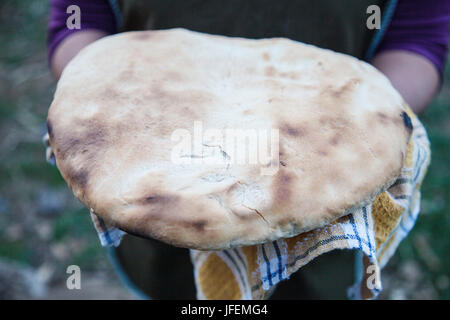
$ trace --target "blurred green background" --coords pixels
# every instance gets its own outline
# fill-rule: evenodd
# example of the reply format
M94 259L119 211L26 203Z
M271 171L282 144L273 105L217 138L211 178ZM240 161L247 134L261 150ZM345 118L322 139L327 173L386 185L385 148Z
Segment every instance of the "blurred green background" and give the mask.
M131 298L130 294L119 284L109 265L105 251L100 245L86 209L73 197L57 170L45 162L45 151L41 139L45 131L45 119L56 85L49 71L46 53L46 31L48 8L48 1L23 1L1 0L0 6L0 298L66 298L65 282L67 265L78 264L87 278L91 279L86 290L82 290L82 298ZM422 211L415 227L408 238L402 242L396 254L382 273L384 290L379 299L450 299L450 217L448 213L450 209L450 67L447 67L444 84L439 95L420 118L428 131L432 147L432 162L422 188Z

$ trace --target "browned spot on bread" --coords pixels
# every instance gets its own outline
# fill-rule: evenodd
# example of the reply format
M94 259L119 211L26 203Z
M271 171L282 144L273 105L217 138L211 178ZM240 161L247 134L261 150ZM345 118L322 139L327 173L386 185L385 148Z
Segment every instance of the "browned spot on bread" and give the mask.
M379 124L384 125L384 126L390 124L391 122L391 120L389 116L382 112L378 111L375 115L377 120ZM370 122L372 122L371 120Z
M94 155L97 149L103 145L105 141L104 134L101 130L97 131L91 130L87 130L77 137L72 137L64 141L65 142L59 145L62 147L58 148L58 155L61 159L65 159L67 157L75 157L80 153L84 153L88 152L93 155Z
M378 111L377 110L376 115L378 118L378 119L383 120L387 120L388 118L388 116L384 113L380 111Z
M105 129L101 124L96 124L91 120L87 121L75 121L73 128L77 128L72 131L65 131L61 133L57 126L54 130L56 130L55 143L56 147L54 150L56 158L60 161L60 169L65 179L72 187L76 195L84 202L83 198L89 186L89 180L91 176L96 170L98 163L97 159L99 150L103 150L106 139L105 134ZM70 164L72 161L83 164L74 166Z
M329 215L333 215L338 211L331 208L327 207L326 210L326 211Z
M376 157L383 158L386 156L386 149L385 145L380 143L376 143L372 148L373 153Z
M400 151L400 160L401 158L400 163L404 163L406 156L406 154L402 151Z
M136 203L140 205L147 205L154 208L158 207L158 208L170 206L174 205L177 203L178 197L174 195L166 194L161 194L153 192L149 192L144 196L137 200Z
M143 96L144 101L149 101L149 104L159 109L165 113L173 112L179 114L180 114L179 110L183 107L188 106L192 112L201 113L205 105L209 104L213 98L206 90L188 90L190 89L173 91L165 89L162 83L152 85L147 94ZM194 117L194 114L190 113L185 115L190 119Z
M173 81L178 82L186 80L182 75L181 73L173 71L169 71L165 73L164 78L168 81Z
M226 191L227 194L228 192L228 194L233 192L234 191L238 188L240 187L240 183L238 180L237 182L233 184L229 187L228 188Z
M306 130L302 127L298 126L299 127L294 127L287 123L286 123L282 125L281 128L282 133L286 134L292 137L298 137L303 136L306 134Z
M326 125L329 121L330 118L327 116L322 116L321 118L320 116L319 123L322 126Z
M340 98L349 95L354 89L357 84L361 82L361 80L356 78L355 78L348 80L344 85L338 88L331 91L332 95L337 98Z
M199 220L190 223L193 228L197 230L196 231L200 232L204 231L206 226L208 223L208 221L206 220Z
M135 217L136 221L129 221L129 225L151 225L156 222L164 219L164 213L173 210L179 206L179 196L170 194L168 195L165 194L163 195L156 193L151 192L147 194L147 195L130 202L135 205L140 206L145 206L146 214L138 217Z
M270 60L270 56L268 52L264 52L262 56L264 61L269 61Z
M167 197L158 195L148 195L139 201L139 203L144 205L149 204L159 203L168 201Z
M89 177L89 173L90 172L85 169L76 170L72 168L71 168L67 171L66 175L67 179L71 181L71 184L76 186L80 188L81 190L85 190L87 186Z
M133 38L137 40L147 40L151 37L151 33L150 32L146 32L142 31L138 33L133 37Z
M290 72L289 74L289 78L293 80L294 80L298 79L299 75L298 73L294 72Z
M275 205L281 205L284 203L289 202L292 196L293 189L292 185L294 181L294 177L292 173L285 172L285 169L280 169L277 173L274 179L273 186L273 193L275 196Z
M396 116L389 116L386 114L382 112L376 112L375 115L375 119L379 125L384 126L392 126L400 128L402 127L405 128L408 133L411 133L413 128L412 123L410 118L405 111L400 113ZM373 123L372 118L368 118L368 123Z
M66 159L69 156L79 151L78 147L80 143L79 139L76 139L70 138L66 140L65 139L64 143L60 144L61 146L56 149L56 153L58 157L62 160Z
M276 70L273 66L269 66L265 68L264 72L265 76L270 77L271 77L275 76L276 72Z
M333 146L334 146L338 145L341 139L341 138L340 134L335 134L329 141L329 143Z
M294 72L283 72L279 74L281 76L279 77L285 78L289 78L293 80L294 80L298 78L298 74Z
M281 219L277 222L280 227L284 229L285 228L290 225L291 226L295 225L296 223L295 219L291 218L285 218Z
M351 122L347 119L341 116L337 117L327 116L321 116L319 120L320 125L327 128L332 130L337 131L341 134L342 134L351 126Z
M117 101L122 98L122 97L119 92L112 87L107 87L100 91L98 91L99 98L102 100L112 100ZM131 76L130 75L129 72L122 72L120 75L120 76L122 80L127 79Z

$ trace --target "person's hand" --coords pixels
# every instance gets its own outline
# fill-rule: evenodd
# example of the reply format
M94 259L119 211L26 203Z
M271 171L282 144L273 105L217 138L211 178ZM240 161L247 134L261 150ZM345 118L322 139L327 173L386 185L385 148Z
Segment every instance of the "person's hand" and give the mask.
M403 97L403 98L409 105L414 112L418 114L425 110L438 91L439 87L439 75L437 70L433 64L426 58L418 54L412 52L400 50L390 50L381 52L375 56L371 63L388 77L392 84Z

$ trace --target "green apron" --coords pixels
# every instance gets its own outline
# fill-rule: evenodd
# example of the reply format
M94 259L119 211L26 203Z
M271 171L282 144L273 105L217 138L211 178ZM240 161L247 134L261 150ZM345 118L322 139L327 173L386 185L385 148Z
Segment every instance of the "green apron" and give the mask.
M369 5L378 5L383 13L388 1L372 0L203 0L151 0L147 1L137 0L118 1L121 14L121 31L156 29L165 29L179 27L206 33L253 38L284 37L355 56L362 60L376 31L367 29L366 23L369 16L366 12Z
M382 21L386 26L385 11L393 11L392 3L388 1L364 0L275 0L148 0L118 0L113 7L121 31L160 29L179 27L206 33L258 39L259 38L284 37L355 56L361 59L367 58L368 50L372 49L380 30L369 30L366 25L369 15L366 11L369 5L378 5L381 9ZM193 272L188 250L173 247L154 240L143 239L127 234L118 248L110 251L114 267L125 284L141 295L159 299L195 299L195 288L193 278ZM344 252L332 252L320 257L297 272L291 279L280 284L272 297L287 299L328 298L341 299L346 298L345 288L352 283L352 255Z

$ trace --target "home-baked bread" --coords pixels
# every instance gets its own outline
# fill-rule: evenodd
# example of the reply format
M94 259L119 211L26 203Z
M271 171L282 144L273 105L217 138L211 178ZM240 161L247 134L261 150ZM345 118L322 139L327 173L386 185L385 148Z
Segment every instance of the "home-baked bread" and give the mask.
M411 132L411 122L405 111L407 106L385 76L370 65L353 57L282 38L254 40L204 34L181 29L129 32L106 37L84 48L68 65L60 78L47 121L50 143L60 172L76 196L105 221L129 233L154 238L178 246L200 249L219 249L252 244L288 237L328 224L353 209L369 203L377 195L391 185L401 170Z

